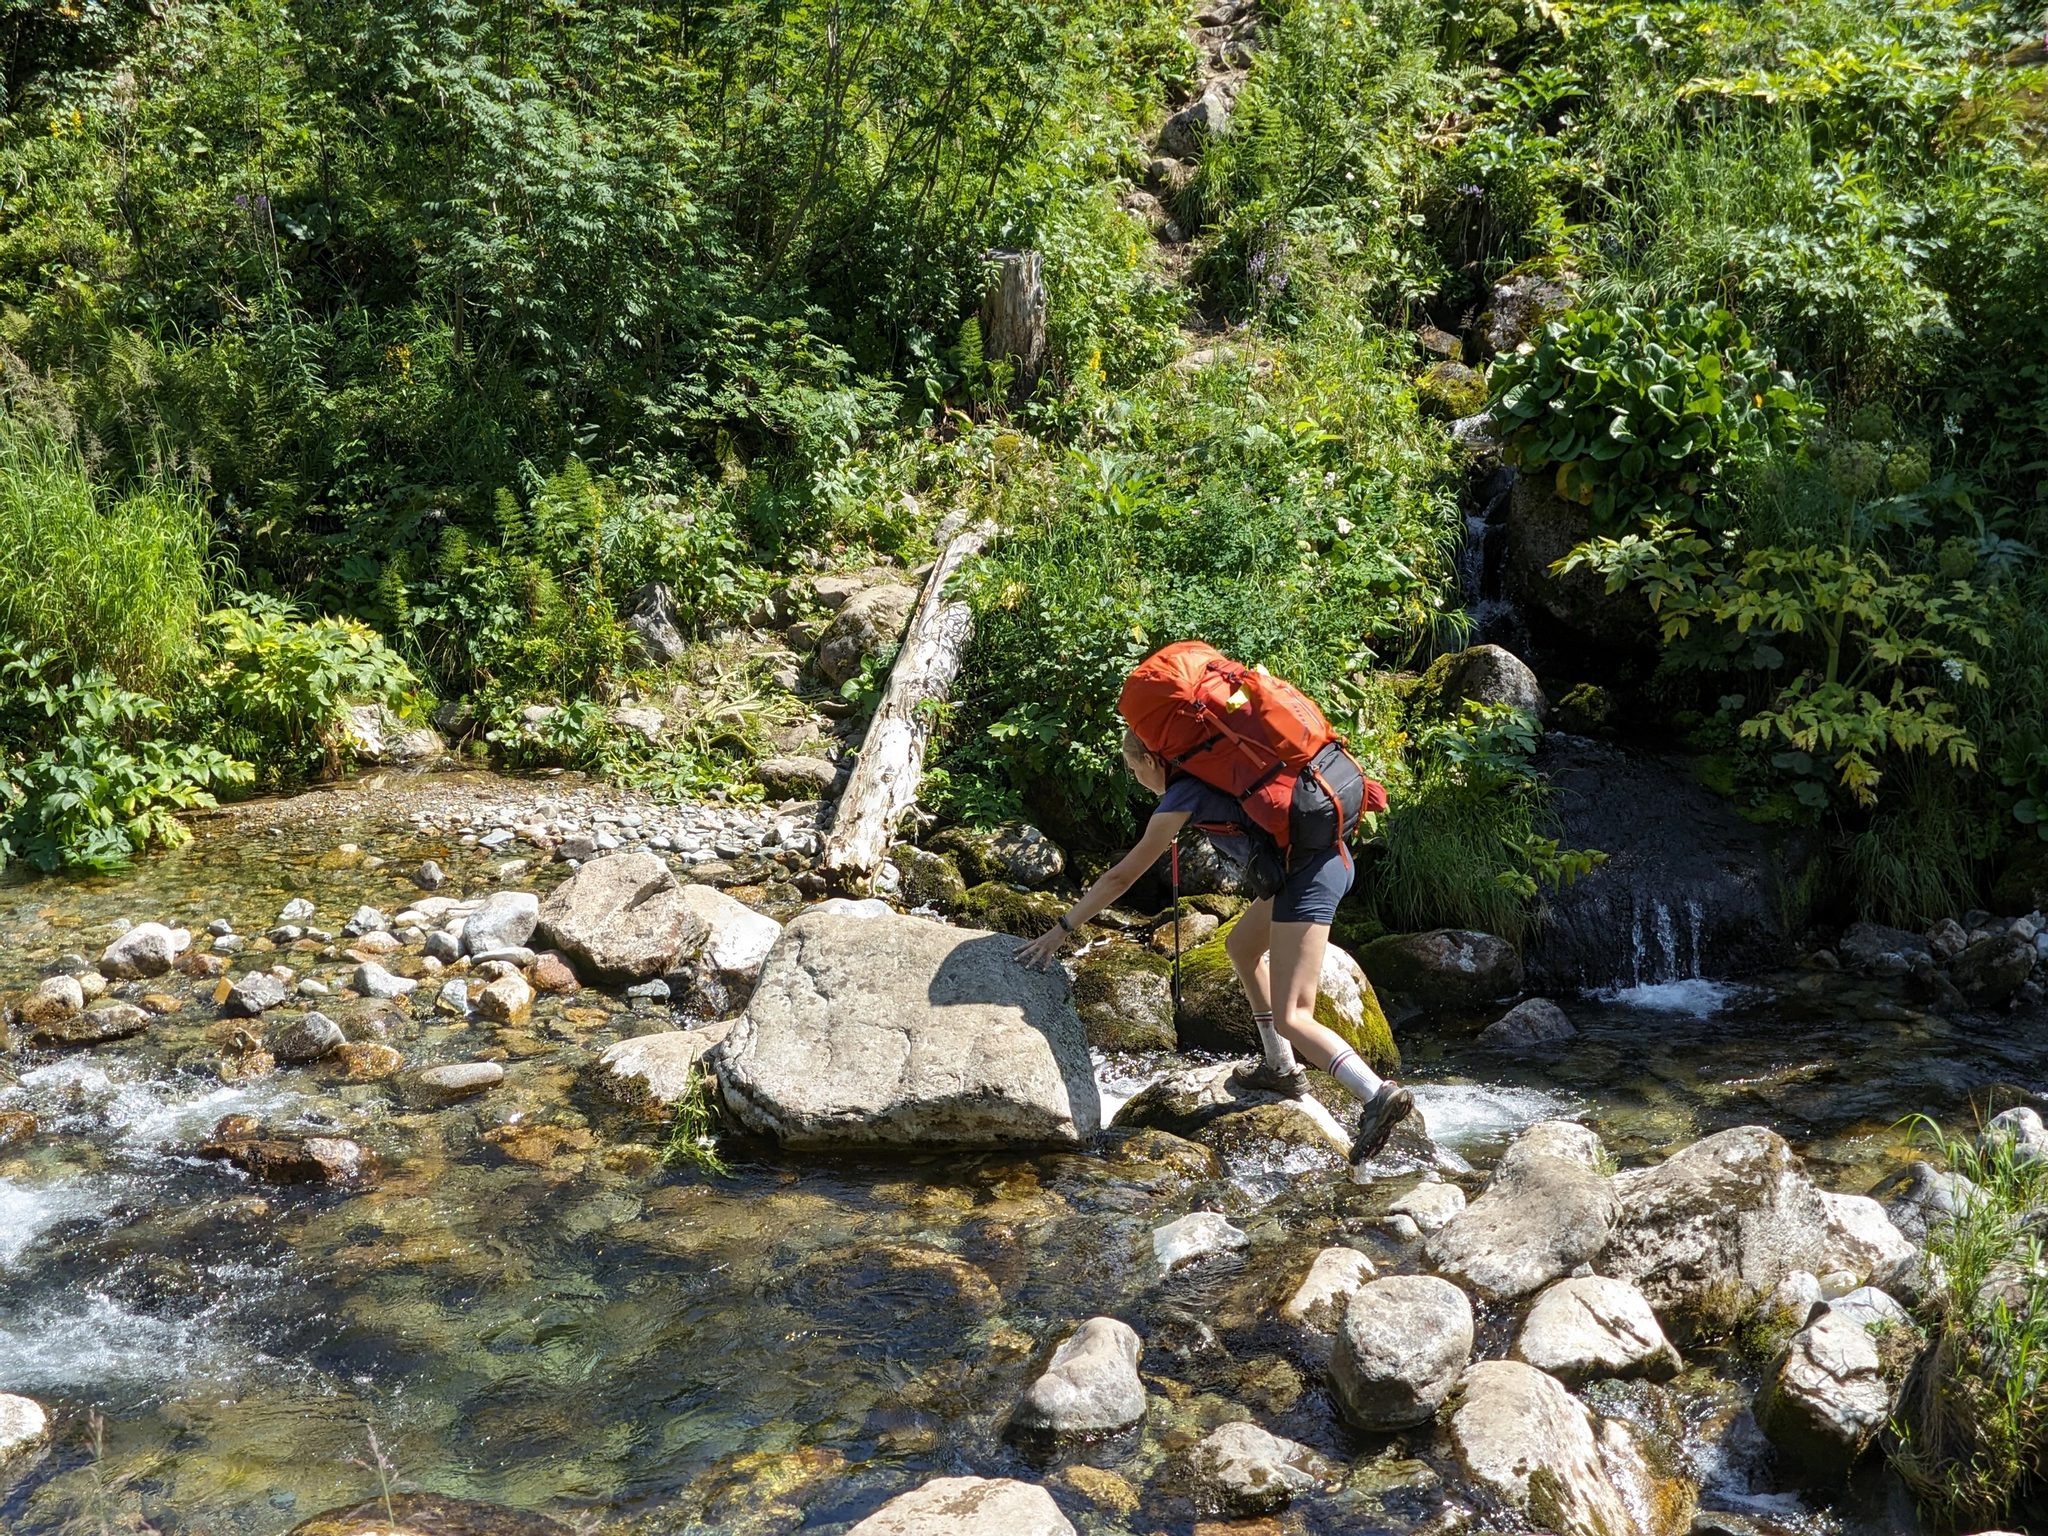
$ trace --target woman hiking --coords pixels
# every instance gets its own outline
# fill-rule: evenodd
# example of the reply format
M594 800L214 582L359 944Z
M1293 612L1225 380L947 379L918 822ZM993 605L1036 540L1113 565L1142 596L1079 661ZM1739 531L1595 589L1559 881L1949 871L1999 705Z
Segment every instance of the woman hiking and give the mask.
M1384 791L1359 770L1310 699L1279 679L1231 661L1201 642L1183 642L1154 653L1126 681L1119 708L1127 724L1122 755L1135 779L1160 799L1137 845L1092 884L1047 933L1016 951L1020 962L1044 970L1079 926L1109 906L1159 861L1189 822L1209 836L1221 855L1246 869L1246 885L1255 899L1236 920L1225 946L1257 1026L1264 1057L1233 1072L1234 1086L1301 1098L1308 1080L1296 1054L1334 1077L1361 1105L1351 1150L1353 1164L1370 1160L1415 1106L1409 1091L1376 1075L1355 1048L1313 1018L1320 975L1336 906L1351 886L1355 867L1345 842L1362 811L1384 809Z

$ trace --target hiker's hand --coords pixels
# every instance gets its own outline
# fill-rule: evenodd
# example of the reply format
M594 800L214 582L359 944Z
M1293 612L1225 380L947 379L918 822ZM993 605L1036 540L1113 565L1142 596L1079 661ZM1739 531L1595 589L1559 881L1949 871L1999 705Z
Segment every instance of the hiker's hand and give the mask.
M1070 935L1064 928L1056 924L1037 939L1018 948L1013 955L1015 959L1029 968L1041 971L1048 969Z

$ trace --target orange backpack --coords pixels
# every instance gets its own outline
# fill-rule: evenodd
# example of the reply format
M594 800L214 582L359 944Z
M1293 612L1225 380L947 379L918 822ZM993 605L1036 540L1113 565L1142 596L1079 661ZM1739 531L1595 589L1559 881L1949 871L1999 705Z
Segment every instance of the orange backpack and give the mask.
M1259 668L1247 668L1199 640L1167 645L1139 664L1124 682L1118 712L1148 749L1171 765L1238 799L1250 819L1285 850L1294 845L1300 799L1312 797L1334 809L1334 842L1343 843L1358 812L1386 809L1384 788L1362 774L1316 704L1293 685ZM1346 795L1329 782L1341 764L1347 789L1354 776L1359 787ZM1297 796L1304 774L1322 795ZM1324 833L1313 846L1330 846Z

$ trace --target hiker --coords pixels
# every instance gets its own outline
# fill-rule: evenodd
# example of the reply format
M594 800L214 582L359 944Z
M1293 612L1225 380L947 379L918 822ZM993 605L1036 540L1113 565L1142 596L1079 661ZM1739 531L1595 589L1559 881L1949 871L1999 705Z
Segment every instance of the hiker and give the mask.
M1322 963L1337 905L1353 882L1354 864L1346 842L1363 811L1385 809L1384 790L1360 771L1311 700L1280 679L1231 661L1202 642L1179 642L1148 657L1127 679L1118 708L1127 724L1122 750L1126 765L1140 784L1161 798L1136 847L1092 884L1047 933L1015 952L1020 962L1044 970L1082 924L1109 906L1171 850L1179 833L1190 822L1210 837L1220 855L1243 868L1252 902L1238 918L1225 945L1258 1030L1264 1056L1232 1073L1233 1086L1301 1098L1308 1082L1296 1053L1329 1074L1362 1105L1350 1153L1354 1164L1371 1159L1415 1106L1409 1091L1376 1075L1355 1048L1313 1018Z

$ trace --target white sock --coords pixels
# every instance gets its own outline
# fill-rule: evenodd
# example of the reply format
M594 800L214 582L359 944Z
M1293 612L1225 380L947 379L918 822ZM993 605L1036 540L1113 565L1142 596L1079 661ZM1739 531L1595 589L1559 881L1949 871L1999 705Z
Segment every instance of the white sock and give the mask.
M1340 1053L1331 1063L1328 1072L1349 1094L1363 1102L1368 1102L1376 1096L1383 1085L1384 1080L1375 1074L1355 1050L1347 1050Z
M1253 1012L1253 1019L1258 1031L1267 1063L1279 1072L1290 1073L1298 1069L1290 1043L1279 1035L1274 1025L1272 1012Z

